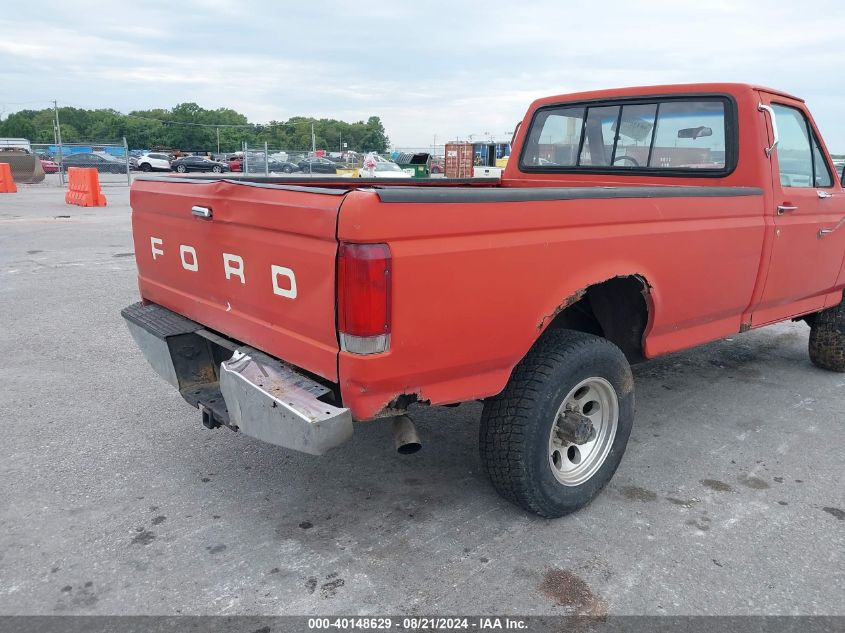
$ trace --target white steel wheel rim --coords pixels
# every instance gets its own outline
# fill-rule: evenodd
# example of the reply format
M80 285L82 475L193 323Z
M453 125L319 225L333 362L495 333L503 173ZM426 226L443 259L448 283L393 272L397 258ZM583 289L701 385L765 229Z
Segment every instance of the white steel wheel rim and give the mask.
M580 382L567 394L557 412L550 431L548 457L549 465L553 474L559 483L566 486L576 486L585 483L597 472L605 461L610 451L617 431L619 414L618 399L614 388L606 379L599 377L590 377ZM594 438L586 443L579 445L561 439L559 425L561 418L569 411L574 411L589 418L595 430Z

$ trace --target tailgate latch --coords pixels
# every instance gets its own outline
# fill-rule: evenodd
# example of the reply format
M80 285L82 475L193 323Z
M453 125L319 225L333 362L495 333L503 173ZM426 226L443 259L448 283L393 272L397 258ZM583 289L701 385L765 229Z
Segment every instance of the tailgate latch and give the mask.
M212 212L211 208L207 207L199 206L193 206L191 210L192 214L203 219L212 219Z

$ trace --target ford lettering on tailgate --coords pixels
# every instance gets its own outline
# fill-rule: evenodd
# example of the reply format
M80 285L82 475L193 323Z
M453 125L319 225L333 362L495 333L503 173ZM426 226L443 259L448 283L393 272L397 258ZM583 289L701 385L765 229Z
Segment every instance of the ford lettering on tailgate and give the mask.
M288 267L272 264L269 273L272 281L273 293L291 299L295 299L297 295L297 285L294 271ZM226 281L236 277L242 284L246 284L245 266L243 257L238 254L222 252L222 267ZM199 272L199 261L195 247L187 244L179 244L179 256L181 265L186 271ZM155 260L166 253L162 249L164 241L160 238L151 235L150 240L152 258ZM280 277L286 281L280 281Z

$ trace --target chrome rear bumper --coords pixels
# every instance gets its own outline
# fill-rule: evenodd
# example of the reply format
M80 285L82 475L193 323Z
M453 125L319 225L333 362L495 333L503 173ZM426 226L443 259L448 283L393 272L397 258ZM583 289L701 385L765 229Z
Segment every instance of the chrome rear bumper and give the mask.
M349 409L335 406L326 401L332 390L276 359L248 346L241 346L204 329L201 325L158 305L136 303L124 309L122 314L134 339L152 367L161 377L177 389L187 401L201 410L204 424L209 428L224 425L266 442L311 454L320 455L348 440L352 434L352 417Z

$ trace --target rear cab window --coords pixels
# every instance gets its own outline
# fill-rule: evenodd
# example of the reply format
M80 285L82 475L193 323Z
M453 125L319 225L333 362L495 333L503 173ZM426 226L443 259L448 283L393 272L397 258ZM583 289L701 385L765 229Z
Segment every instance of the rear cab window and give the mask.
M732 171L736 162L736 147L735 104L727 96L660 97L594 102L584 104L564 104L539 108L533 117L520 158L520 169L529 172L643 173L655 175L724 176Z

